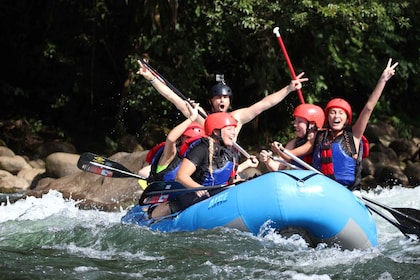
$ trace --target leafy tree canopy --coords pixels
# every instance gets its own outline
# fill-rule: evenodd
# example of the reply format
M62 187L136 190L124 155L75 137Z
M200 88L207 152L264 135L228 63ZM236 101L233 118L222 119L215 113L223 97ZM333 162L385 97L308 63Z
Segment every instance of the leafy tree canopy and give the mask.
M419 97L420 80L416 79L420 63L419 25L415 23L419 19L420 3L414 0L396 2L384 0L311 1L230 0L202 1L151 0L147 1L113 1L109 0L79 1L50 0L46 1L27 0L23 1L3 1L0 16L2 35L2 61L7 71L0 79L3 101L0 106L2 119L24 118L42 121L46 125L58 128L82 150L116 150L115 141L125 134L135 135L140 143L146 148L163 139L168 130L182 120L176 109L159 95L144 79L136 74L138 67L135 54L147 58L152 66L185 95L206 106L209 88L215 83L215 74L222 73L234 92L233 108L248 106L289 83L291 77L282 52L272 31L277 25L297 74L303 70L310 79L302 90L306 101L323 106L332 97L343 97L351 103L356 114L360 111L376 83L390 56L399 62L396 75L388 84L374 112L373 120L389 116L407 131L418 122L417 106ZM254 147L265 144L274 139L284 141L291 137L291 114L299 102L296 94L290 94L281 104L265 112L244 128L239 138L239 143Z

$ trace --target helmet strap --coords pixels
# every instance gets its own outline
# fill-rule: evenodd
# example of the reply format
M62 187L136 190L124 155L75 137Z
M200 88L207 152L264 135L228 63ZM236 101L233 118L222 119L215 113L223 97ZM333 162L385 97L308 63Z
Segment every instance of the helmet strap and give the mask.
M312 126L311 127L311 123L309 120L307 123L307 127L306 132L304 137L306 141L307 140L309 133L310 133L317 130L316 124L315 126L312 122Z
M225 146L224 142L222 138L222 134L221 129L217 129L217 133L216 130L214 130L211 136L214 140L218 142L221 146Z

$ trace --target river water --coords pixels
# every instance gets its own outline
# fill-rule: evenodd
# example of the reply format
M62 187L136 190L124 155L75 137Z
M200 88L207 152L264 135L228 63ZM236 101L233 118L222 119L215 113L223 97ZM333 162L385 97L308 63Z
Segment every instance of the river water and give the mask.
M260 237L230 229L220 228L214 230L185 233L170 233L152 232L145 228L120 224L120 218L126 213L125 209L115 213L78 209L77 201L64 199L60 193L51 191L41 198L30 197L14 201L13 197L1 196L0 217L0 279L306 279L420 279L420 242L405 238L399 231L381 217L374 215L378 228L379 242L377 247L365 250L342 251L338 248L327 248L321 246L310 248L298 237L284 239L273 233ZM379 188L364 195L392 207L420 208L420 186L413 189L395 187L391 189L383 189Z

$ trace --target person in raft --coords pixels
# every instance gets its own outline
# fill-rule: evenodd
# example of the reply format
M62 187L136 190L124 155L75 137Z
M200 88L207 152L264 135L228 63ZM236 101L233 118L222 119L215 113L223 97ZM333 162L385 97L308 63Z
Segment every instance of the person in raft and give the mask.
M295 138L291 140L286 144L285 148L293 153L293 150L303 145L308 141L314 142L318 130L322 129L325 118L323 109L319 106L307 103L305 104L301 104L295 108L293 115L294 119ZM281 144L275 140L271 145L271 151L263 150L260 153L259 157L260 161L264 163L269 171L275 171L285 169L288 165L284 164L281 162L272 159L274 153L281 159L294 165L300 168L304 168L298 163L293 161L280 150ZM310 154L303 156L299 157L308 164L312 164L312 158Z
M350 105L346 100L339 98L335 98L328 102L324 110L326 121L326 129L318 133L313 144L309 141L300 147L294 150L294 156L300 156L312 151L313 166L324 174L330 177L351 190L356 190L360 188L362 161L363 156L367 156L369 147L366 138L363 136L372 112L378 101L388 80L394 76L398 62L392 64L392 58L390 58L367 102L361 112L356 122L352 126L352 117L353 113Z
M166 141L156 145L149 151L146 157L146 161L150 164L139 171L138 173L147 179L147 184L156 181L174 181L179 167L182 159L186 154L195 144L199 143L200 138L205 137L204 128L203 126L196 122L198 114L198 108L199 104L192 102L193 106L191 106L190 102L185 101L185 105L188 109L190 113L189 117L170 131L166 138ZM237 170L237 174L248 168L258 166L258 160L253 156L252 156L240 164ZM238 176L235 181L243 180Z
M248 107L234 110L230 112L237 122L235 141L243 125L251 121L252 120L264 111L278 104L291 92L302 88L302 82L308 81L308 78L303 78L304 71L297 76L296 80L292 80L290 84L275 92L265 97L259 101ZM218 78L218 83L211 88L209 93L210 113L221 112L228 112L232 104L233 93L230 87L225 83L224 78ZM138 60L140 68L137 73L141 75L152 84L159 93L177 107L185 117L188 117L188 112L184 105L184 100L158 79ZM204 124L204 119L200 114L197 119L197 123ZM204 115L208 115L202 107L200 109Z
M369 146L363 144L362 138L373 110L379 99L387 82L395 73L398 62L392 64L392 59L390 58L375 87L354 125L352 125L352 109L349 103L343 99L337 98L330 100L324 109L327 123L327 129L316 136L313 152L313 166L324 174L334 179L351 190L360 188L361 174L362 165L363 147L367 148Z
M185 101L184 106L188 109L189 115L185 120L171 130L166 137L166 141L156 145L149 151L146 157L146 161L151 165L145 167L139 171L139 174L147 178L148 183L155 181L170 181L174 180L181 161L186 152L191 145L200 138L205 136L203 126L196 122L198 111L199 103L192 103Z
M237 155L232 149L236 133L237 122L232 115L226 112L218 112L209 115L205 121L204 128L207 138L201 138L201 142L193 147L191 149L183 159L176 176L176 181L180 182L187 188L195 188L205 186L211 186L226 185L231 183L235 180L236 172L235 168L237 160ZM207 198L215 192L204 190L192 192L181 195L167 202L159 204L157 206L149 208L149 217L156 218L168 215L183 210L196 203Z

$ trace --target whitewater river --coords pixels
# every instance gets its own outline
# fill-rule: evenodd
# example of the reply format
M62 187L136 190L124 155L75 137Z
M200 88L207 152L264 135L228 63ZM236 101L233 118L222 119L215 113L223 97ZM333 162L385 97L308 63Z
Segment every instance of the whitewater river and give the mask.
M134 226L120 224L120 218L126 213L125 208L115 214L93 210L78 210L77 201L63 199L60 193L52 191L42 198L29 197L12 203L8 202L5 194L1 196L2 203L0 207L0 279L385 279L420 279L420 242L405 238L398 230L378 216L374 216L378 226L379 242L378 247L365 250L343 251L337 248L308 248L300 238L283 239L274 234L259 237L229 229L219 229L189 233L158 233ZM391 190L365 193L366 196L392 207L406 207L420 209L420 187L409 189L395 187Z

